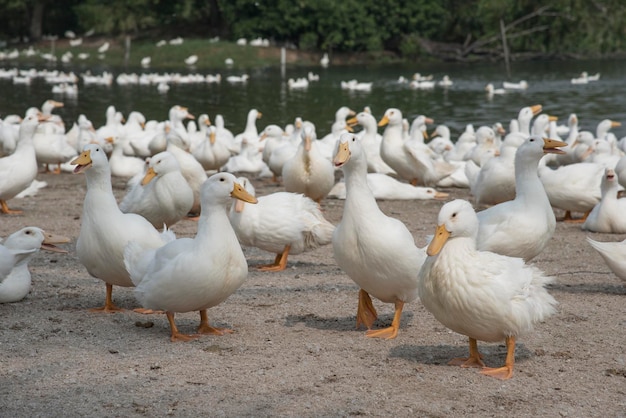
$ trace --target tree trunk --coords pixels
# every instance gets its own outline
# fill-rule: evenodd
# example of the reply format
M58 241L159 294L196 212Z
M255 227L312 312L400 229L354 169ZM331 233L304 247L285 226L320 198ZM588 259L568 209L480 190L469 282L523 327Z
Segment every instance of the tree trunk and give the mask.
M42 29L45 1L38 0L34 2L31 16L29 32L30 40L33 41L41 39L42 35Z

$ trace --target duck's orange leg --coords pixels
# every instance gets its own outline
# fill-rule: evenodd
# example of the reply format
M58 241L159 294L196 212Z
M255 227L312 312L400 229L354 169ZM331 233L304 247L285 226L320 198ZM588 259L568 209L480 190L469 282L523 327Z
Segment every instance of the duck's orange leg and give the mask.
M394 318L390 327L378 330L369 330L365 333L367 337L378 338L392 339L396 338L399 329L400 323L404 302L402 301L395 301L395 311Z
M258 269L262 271L281 271L285 269L287 264L287 260L290 249L290 245L286 245L282 253L278 254L277 255L273 264L259 266Z
M506 337L507 354L504 366L497 368L490 368L486 367L480 372L483 374L494 377L499 379L504 380L510 379L513 375L513 370L515 358L515 348L516 340L514 336L509 336L511 337Z
M5 200L0 200L0 210L2 213L9 214L19 214L24 213L20 210L11 210L8 206Z
M213 327L209 325L207 311L206 309L199 311L201 320L198 329L197 328L198 333L202 334L221 335L227 334L234 333L234 330L226 328Z
M373 323L377 318L377 313L372 303L371 298L365 290L361 289L359 291L359 300L357 312L356 327L357 329L362 324L366 326L368 330L371 329Z
M478 350L477 344L477 340L470 337L469 340L469 349L470 353L469 357L465 358L456 358L451 360L448 365L458 366L466 368L473 367L485 367L485 365L481 359L482 357Z
M172 342L184 341L185 342L197 339L200 335L189 335L180 333L175 323L174 316L176 315L172 312L168 311L166 313L170 326L171 330L171 338L170 338Z
M99 312L112 313L121 312L125 310L118 307L112 302L112 293L113 285L106 283L106 291L105 304L103 307L90 309L91 312Z

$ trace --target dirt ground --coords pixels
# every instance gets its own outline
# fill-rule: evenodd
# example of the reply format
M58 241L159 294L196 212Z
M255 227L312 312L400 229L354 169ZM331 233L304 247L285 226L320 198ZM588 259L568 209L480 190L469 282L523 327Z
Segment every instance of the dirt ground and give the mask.
M578 225L559 223L549 247L533 262L556 280L549 290L559 302L557 314L537 326L534 332L519 339L514 377L506 382L483 376L476 370L447 366L448 359L468 354L468 339L445 328L417 301L405 306L399 337L390 341L366 338L363 329L355 329L358 287L335 265L331 245L289 259L288 269L280 273L257 272L255 266L272 261L275 255L246 247L245 252L251 269L247 282L223 304L208 311L212 325L232 327L236 333L219 337L207 336L188 343L171 343L166 315L142 315L129 310L138 306L131 289L114 288L114 301L129 311L115 314L90 313L87 309L104 304L105 284L89 276L73 250L79 230L86 181L80 174L38 175L49 184L34 197L11 200L10 207L24 210L24 215L0 216L0 236L4 237L24 226L34 225L72 238L67 254L41 252L30 262L34 289L22 302L0 305L0 417L18 417L251 416L335 417L339 416L484 417L501 416L626 417L626 287L587 243ZM433 233L441 201L380 201L382 211L405 222L420 246L425 245L425 236ZM488 366L503 365L505 345L478 343ZM328 219L335 224L341 219L343 201L326 199L322 204ZM374 327L390 325L394 306L373 300L380 316ZM176 315L181 332L193 332L199 321L198 313ZM172 227L179 237L195 235L196 223L186 220ZM254 180L258 196L282 189L265 180ZM594 234L595 240L623 240L621 235ZM115 195L123 197L125 181L114 180ZM450 198L468 198L467 190L452 189Z

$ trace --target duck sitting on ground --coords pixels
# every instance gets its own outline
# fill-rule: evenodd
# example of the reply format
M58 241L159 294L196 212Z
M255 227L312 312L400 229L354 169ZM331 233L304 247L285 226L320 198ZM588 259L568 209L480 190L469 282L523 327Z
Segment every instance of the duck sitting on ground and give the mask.
M54 245L69 242L69 238L48 233L37 227L25 227L12 234L6 238L0 247L0 303L7 303L20 301L28 294L31 288L31 274L28 268L28 263L33 256L41 249L55 252L66 253L68 252Z
M288 255L300 254L330 243L335 226L325 219L318 205L311 199L299 193L283 192L276 192L271 194L258 197L258 204L250 205L241 200L237 200L232 204L229 214L230 221L241 244L245 246L253 246L276 254L275 263L258 267L264 271L281 271L286 268ZM250 180L240 176L237 180L247 192L254 196L256 191Z
M481 367L481 373L501 379L510 379L513 375L516 340L518 336L532 331L535 324L542 321L555 312L556 302L544 287L552 280L537 268L526 264L519 258L504 256L492 252L476 250L476 240L479 224L476 214L470 203L464 200L458 199L444 205L440 211L434 237L427 249L428 256L419 274L419 293L423 304L442 324L454 331L469 337L470 354L468 358L453 359L449 364L464 367ZM507 349L505 365L499 368L486 368L482 360L477 345L477 340L492 342L505 340Z

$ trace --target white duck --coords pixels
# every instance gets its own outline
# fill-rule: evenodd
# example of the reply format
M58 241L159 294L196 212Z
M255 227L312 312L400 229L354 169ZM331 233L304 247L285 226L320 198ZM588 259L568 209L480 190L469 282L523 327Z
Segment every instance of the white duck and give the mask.
M381 173L367 173L367 183L376 200L420 200L443 199L448 197L449 193L440 192L431 187L415 186L398 180L388 175ZM344 181L338 181L327 195L332 198L342 199L346 199L346 185Z
M330 243L335 226L325 219L318 205L311 199L299 193L280 192L258 197L258 203L254 205L249 205L240 200L233 202L229 214L230 221L241 244L245 246L253 246L277 254L274 263L258 267L264 271L281 271L286 268L288 256L300 254ZM255 189L251 182L246 177L239 177L237 180L251 196L255 196Z
M368 329L367 336L391 339L397 336L404 304L417 299L417 277L426 255L424 250L416 247L412 234L401 221L387 216L380 210L372 193L367 184L367 160L359 139L354 134L343 134L333 161L336 167L341 167L345 177L347 192L342 219L335 229L332 242L335 259L340 268L360 287L357 314L357 327L363 323ZM385 303L393 303L395 307L394 319L390 327L378 330L370 330L377 317L370 295Z
M164 245L166 241L173 238L171 232L160 233L143 217L134 213L125 214L120 211L112 190L110 167L105 153L100 145L88 144L80 155L70 163L76 165L75 173L85 173L87 184L87 192L84 200L80 231L76 246L78 258L90 274L106 283L106 299L104 307L93 309L97 311L114 312L122 310L113 304L112 297L113 286L129 287L133 285L123 260L124 247L130 239L138 240L145 248L156 248Z
M31 276L28 266L29 260L41 249L56 252L67 253L53 244L69 243L69 238L48 233L37 227L25 227L7 237L0 247L0 303L5 303L16 302L23 299L29 292L31 288ZM8 253L11 257L9 259L5 258Z
M235 144L240 145L244 137L250 144L257 144L259 139L259 135L258 130L256 125L256 121L262 117L262 113L257 110L253 108L249 110L247 117L245 126L244 131L235 135L234 138Z
M33 141L33 137L39 122L39 116L32 114L24 118L20 125L18 142L15 151L11 154L0 159L0 212L7 214L18 214L23 212L19 210L12 210L7 206L7 201L11 199L30 186L37 175L38 169Z
M231 173L218 173L211 176L202 186L202 209L196 236L192 238L183 238L175 240L158 249L152 248L139 241L130 241L124 252L125 264L136 287L135 296L145 308L152 309L165 310L170 324L172 341L187 341L197 336L181 334L176 327L174 316L176 312L199 311L201 320L198 333L220 335L233 332L229 329L217 328L209 325L206 309L221 303L242 285L248 274L248 266L240 245L228 219L228 208L234 198L252 203L256 202L256 198L248 194Z
M156 228L160 228L164 225L168 228L186 216L190 211L194 201L193 191L183 176L178 162L172 153L165 151L150 158L147 171L139 183L133 185L119 204L120 210L124 213L135 213L144 217Z
M622 199L618 198L619 184L617 176L614 169L606 167L601 186L602 197L599 203L597 203L589 214L582 226L582 229L594 232L609 233L626 233L626 218L623 216L626 211L626 199Z
M182 174L194 193L194 202L190 212L196 214L200 212L200 190L207 177L206 172L200 163L188 152L189 146L188 139L185 135L180 136L180 129L176 130L172 129L167 129L168 124L166 124L166 137L167 143L166 150L174 155L180 166Z
M377 122L374 116L369 112L364 111L359 113L353 118L348 120L348 124L357 124L363 127L363 130L356 135L359 136L366 155L368 166L368 171L372 173L377 173L395 175L395 171L384 162L380 155L380 147L382 140L382 135L378 134L377 129Z
M528 261L540 253L553 235L556 227L556 221L554 213L542 184L538 176L538 164L544 153L561 152L558 147L566 146L565 142L542 138L538 136L531 136L519 147L515 157L515 176L516 194L515 199L495 205L478 213L480 223L477 236L477 248L482 251L492 251L512 257L519 257Z
M302 133L302 140L295 155L284 163L282 173L282 178L285 190L289 192L302 193L318 203L328 194L334 184L335 180L334 174L335 170L331 162L320 153L315 137L315 131L310 128L307 124Z
M211 123L207 114L201 114L198 118L199 129L195 138L191 141L190 148L190 152L194 157L203 167L206 171L215 170L219 170L228 160L232 156L227 144L217 138L216 132L217 130Z
M564 165L553 168L546 166L545 157L539 163L538 174L553 208L564 210L565 214L562 220L566 222L584 222L593 208L601 200L601 184L605 169L602 164L582 162ZM573 218L572 212L583 213L582 218ZM561 154L549 154L548 156Z
M419 293L423 304L441 323L453 331L469 337L469 358L455 358L447 364L465 367L480 367L483 374L502 379L510 379L513 375L516 338L533 330L534 325L553 314L557 303L544 287L553 279L546 276L536 267L525 264L523 260L476 249L476 237L478 230L478 218L469 202L458 199L444 205L439 212L435 235L428 247L428 256L419 274ZM505 340L507 349L505 366L497 368L486 368L477 347L477 340L492 342Z
M626 240L615 242L604 242L596 241L587 236L587 240L592 247L601 255L607 265L614 274L622 280L626 281Z
M282 164L276 165L274 169L272 167L269 163L274 151L283 146L289 144L288 137L284 130L279 125L271 124L265 127L261 133L259 140L260 142L264 141L265 142L262 153L262 159L272 172L274 181L277 182L282 173ZM295 145L285 158L285 160L294 155L297 148Z
M515 159L518 148L524 141L521 136L513 135L508 135L504 140L500 148L498 156L489 159L481 166L480 171L475 181L470 188L477 205L492 205L515 199Z
M112 137L105 139L109 142L113 144L113 149L109 158L109 163L112 175L116 177L121 177L130 178L144 171L145 163L144 159L124 154L124 150L129 144L129 139L125 136Z
M414 185L422 185L431 186L436 184L440 180L450 175L456 170L454 166L442 160L433 159L424 148L424 144L417 141L403 141L403 119L401 111L396 108L388 108L377 126L386 126L383 134L380 151L383 161L387 164L402 178Z
M280 127L273 128L271 124L265 128L270 130L267 133L267 141L263 149L263 158L273 175L275 182L282 176L282 171L284 164L296 154L299 145L301 141L302 128L304 123L300 117L297 117L294 123L294 130L298 135L290 134L284 130L285 137L279 136L283 139L271 139L277 137L279 130L283 131Z
M54 174L61 174L60 164L66 163L77 155L77 151L67 140L65 133L60 133L50 123L40 124L33 138L33 142L36 154L38 164L45 165L47 172L50 165L55 165Z

